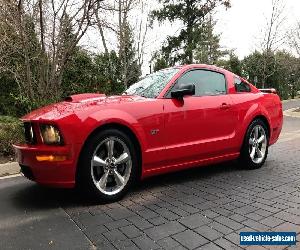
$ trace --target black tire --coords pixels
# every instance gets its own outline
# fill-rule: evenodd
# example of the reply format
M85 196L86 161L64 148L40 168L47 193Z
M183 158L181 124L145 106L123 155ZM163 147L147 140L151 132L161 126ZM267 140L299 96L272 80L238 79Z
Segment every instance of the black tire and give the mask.
M252 122L248 128L245 136L244 139L240 154L239 162L242 168L249 169L255 169L259 168L263 166L266 160L268 154L269 138L269 133L266 125L261 119L257 119L253 121ZM249 151L252 151L253 147L250 143L250 137L254 131L256 127L260 128L264 130L266 139L265 144L265 152L263 156L259 161L256 161L251 158L251 152ZM257 141L256 144L257 146Z
M88 140L83 149L81 153L78 166L77 179L77 186L83 193L91 198L96 199L103 202L113 202L121 199L128 191L137 178L138 168L138 164L137 151L131 139L123 132L117 129L106 129L95 134ZM118 192L114 194L106 194L101 191L94 182L95 178L92 165L92 160L94 157L95 150L97 152L99 145L103 145L99 147L104 147L104 141L110 138L115 138L117 143L122 142L126 145L130 155L131 169L128 180L123 188ZM112 173L108 178L115 178ZM102 176L105 175L103 171ZM117 182L115 181L115 182L117 186ZM107 151L108 154L108 148Z

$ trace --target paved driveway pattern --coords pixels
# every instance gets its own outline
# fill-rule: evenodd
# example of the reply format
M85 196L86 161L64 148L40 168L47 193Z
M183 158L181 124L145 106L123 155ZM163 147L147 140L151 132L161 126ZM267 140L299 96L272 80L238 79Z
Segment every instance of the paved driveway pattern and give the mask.
M43 188L21 177L0 180L0 249L162 249L242 249L239 245L239 231L296 231L299 239L300 226L300 118L285 117L283 132L279 142L270 148L267 163L260 169L251 171L242 169L234 162L199 168L152 178L142 182L122 200L116 203L108 204L94 204L85 200L72 190L64 190ZM264 249L269 247L246 247L246 249ZM279 246L270 249L280 249L291 248L286 246Z

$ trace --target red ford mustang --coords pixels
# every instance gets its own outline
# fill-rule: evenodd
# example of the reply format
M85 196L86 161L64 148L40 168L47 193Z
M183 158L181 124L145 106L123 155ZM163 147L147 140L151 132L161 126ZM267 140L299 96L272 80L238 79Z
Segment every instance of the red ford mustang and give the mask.
M265 162L268 152L268 147L277 141L282 127L282 105L279 97L273 89L259 90L239 76L220 68L206 65L187 65L165 69L149 75L131 86L120 96L106 96L102 94L81 94L68 97L62 102L38 109L23 117L26 145L15 145L19 163L25 176L43 185L84 188L90 193L102 199L113 201L123 196L136 179L142 179L146 177L173 171L236 159L240 160L242 165L251 169L261 167Z

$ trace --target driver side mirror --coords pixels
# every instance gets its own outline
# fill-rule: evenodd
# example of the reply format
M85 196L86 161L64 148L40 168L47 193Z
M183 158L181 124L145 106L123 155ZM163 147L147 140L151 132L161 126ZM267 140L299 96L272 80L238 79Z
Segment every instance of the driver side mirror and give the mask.
M180 84L177 88L171 91L171 97L173 98L182 99L184 96L189 95L194 95L195 93L195 85L193 84Z

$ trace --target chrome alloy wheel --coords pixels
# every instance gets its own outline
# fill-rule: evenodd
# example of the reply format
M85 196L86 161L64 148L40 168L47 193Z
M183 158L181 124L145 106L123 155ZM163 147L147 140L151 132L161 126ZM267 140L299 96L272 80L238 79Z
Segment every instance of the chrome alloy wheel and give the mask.
M267 136L264 127L260 126L262 125L257 125L255 126L254 126L250 134L249 143L249 151L250 157L254 163L259 164L263 161L266 153L267 147Z
M132 162L130 152L128 148L124 142L120 139L114 136L110 136L99 143L94 152L91 161L91 173L93 181L95 185L99 191L106 195L114 195L120 192L126 185L130 177L132 166Z

